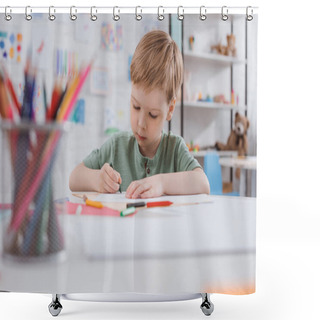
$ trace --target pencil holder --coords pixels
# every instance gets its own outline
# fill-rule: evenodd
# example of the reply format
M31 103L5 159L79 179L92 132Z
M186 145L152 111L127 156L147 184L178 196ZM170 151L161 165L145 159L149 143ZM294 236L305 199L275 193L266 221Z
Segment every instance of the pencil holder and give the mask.
M66 193L67 179L64 168L64 153L63 142L66 131L65 126L56 123L39 125L32 123L13 124L2 122L1 127L1 170L2 174L1 181L1 208L2 238L2 253L5 258L31 261L46 258L54 258L63 256L65 247L62 217L66 207Z

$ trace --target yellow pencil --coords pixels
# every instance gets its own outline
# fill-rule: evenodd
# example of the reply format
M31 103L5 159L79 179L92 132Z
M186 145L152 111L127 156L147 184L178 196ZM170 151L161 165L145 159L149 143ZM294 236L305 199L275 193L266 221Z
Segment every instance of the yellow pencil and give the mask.
M89 200L86 195L83 195L83 200L85 201L86 205L98 208L103 208L103 206L101 202L97 201Z
M57 116L57 120L61 122L62 121L71 101L73 95L78 85L80 77L77 75L73 81L68 87L64 97Z

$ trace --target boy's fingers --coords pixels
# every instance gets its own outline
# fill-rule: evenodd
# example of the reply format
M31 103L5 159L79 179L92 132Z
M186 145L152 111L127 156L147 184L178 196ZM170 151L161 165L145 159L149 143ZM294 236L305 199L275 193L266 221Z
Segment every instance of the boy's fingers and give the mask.
M117 177L117 181L120 185L122 182L122 178L121 180L120 172L119 174L116 170Z
M108 166L107 173L108 173L112 180L118 183L119 184L120 184L122 180L121 179L120 173L118 172L109 165Z
M119 184L111 177L114 175L110 176L108 171L109 170L107 170L104 176L104 178L105 188L106 188L108 192L114 192L118 191L119 187Z
M112 192L112 193L116 192L119 188L119 185L118 184L114 182L109 179L108 179L103 182L105 182L104 186L105 184L105 190L106 188L107 192Z
M154 194L153 194L151 186L150 187L140 194L140 197L145 199L146 198L150 198L154 197Z
M130 183L130 184L126 191L126 196L129 197L131 196L132 190L132 183Z
M117 171L116 171L109 165L105 167L105 170L110 179L115 182L119 182L117 181L119 180L117 175Z
M129 187L128 187L126 192L126 196L131 198L131 197L135 191L136 189L139 185L137 182L138 181L134 181L130 183Z
M150 187L151 186L147 185L140 184L133 193L132 196L132 198L136 198L146 191L150 189Z

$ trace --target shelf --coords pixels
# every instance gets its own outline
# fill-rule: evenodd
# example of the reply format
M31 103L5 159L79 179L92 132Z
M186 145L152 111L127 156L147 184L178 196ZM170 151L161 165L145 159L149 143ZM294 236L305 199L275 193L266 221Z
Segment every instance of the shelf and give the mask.
M189 51L188 50L184 52L184 56L185 58L196 59L207 60L216 62L224 64L246 64L248 60L244 59L240 59L235 57L226 56L214 53L201 53Z
M233 110L237 111L242 110L246 110L246 106L242 105L237 106L235 105L219 103L209 102L202 101L192 102L187 101L185 102L184 103L184 107L195 108L207 108L211 109L228 110L228 111ZM181 105L181 103L177 103L177 106L180 107Z
M214 149L209 149L207 150L201 150L197 152L190 152L190 154L194 156L199 158L203 157L208 153L212 152L216 152L220 157L224 157L237 156L237 151L228 150L226 151L218 151Z

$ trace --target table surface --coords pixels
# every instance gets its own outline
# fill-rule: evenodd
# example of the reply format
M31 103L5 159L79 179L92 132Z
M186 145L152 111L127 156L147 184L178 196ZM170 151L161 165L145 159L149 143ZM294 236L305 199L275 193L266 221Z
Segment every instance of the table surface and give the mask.
M23 292L55 292L59 293L86 292L139 292L143 293L196 292L212 291L226 293L230 288L230 278L237 288L254 288L255 270L255 247L256 201L252 198L213 196L207 196L212 202L181 206L143 209L133 216L121 217L64 214L59 217L65 236L65 246L64 259L55 261L41 261L19 262L0 256L0 290ZM196 198L184 196L179 200L190 203Z

